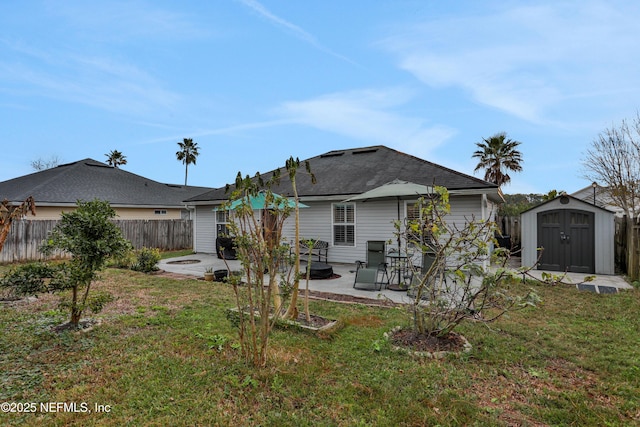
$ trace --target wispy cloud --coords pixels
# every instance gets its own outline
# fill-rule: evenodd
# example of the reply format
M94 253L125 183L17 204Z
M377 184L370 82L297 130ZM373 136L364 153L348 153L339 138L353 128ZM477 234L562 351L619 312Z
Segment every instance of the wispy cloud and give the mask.
M170 40L200 38L210 34L211 30L199 25L197 17L190 16L173 10L163 8L152 2L134 1L85 2L81 1L63 2L54 1L50 3L47 10L51 15L59 17L64 23L67 31L73 31L91 39L120 40L130 43L132 40L141 38L166 39Z
M11 44L4 42L5 46L12 51L19 54L20 60L8 61L0 61L0 79L12 83L11 90L87 105L118 113L142 115L158 108L168 110L174 109L181 99L179 95L164 88L161 82L141 69L132 64L101 56L84 56L80 54L61 51L43 51L21 44Z
M283 28L299 39L309 44L315 48L337 58L357 66L357 64L347 57L336 52L320 43L317 38L300 27L274 14L256 0L237 0L276 26Z
M183 139L186 132L191 138L219 135L237 135L244 132L254 130L293 124L296 123L290 119L284 119L282 120L274 120L244 123L236 125L216 128L189 130L180 129L179 132L173 135L153 139L142 142L148 144L150 144L171 141L177 141ZM143 123L148 126L169 129L166 127L158 124L148 123ZM174 126L173 130L177 130Z
M216 135L231 135L238 136L255 130L275 127L304 126L371 144L383 144L419 156L428 157L434 149L447 141L457 133L455 129L441 125L430 124L423 118L407 116L401 111L414 97L412 91L402 88L392 88L383 90L360 90L328 94L305 100L284 102L269 113L277 118L272 120L258 121L211 129L197 129L187 132L191 138ZM172 135L147 141L145 143L157 143L176 140L183 137L184 131Z
M406 150L417 155L425 154L454 135L456 130L443 126L428 126L423 119L405 116L394 110L409 101L412 97L410 91L402 89L390 89L386 90L365 90L334 93L303 101L291 101L283 103L275 112L290 121L363 141L379 143Z
M398 66L409 72L422 82L434 88L459 87L470 93L475 101L490 106L526 120L538 123L552 121L554 112L567 107L564 103L571 99L615 93L622 87L632 90L639 90L637 78L640 67L635 59L640 53L637 20L640 16L640 8L632 2L622 2L622 7L599 1L585 1L577 9L573 3L554 2L545 5L521 6L492 14L446 18L405 26L380 44L398 56Z
M197 18L143 1L118 1L94 3L75 1L61 3L44 1L44 7L35 10L23 37L0 38L0 81L9 82L6 86L14 93L29 94L94 107L112 112L141 118L150 113L164 116L181 110L183 96L169 88L169 83L161 77L162 69L149 70L136 53L136 49L147 49L154 42L165 43L205 37L209 31L200 26ZM50 22L48 26L40 28L34 22Z

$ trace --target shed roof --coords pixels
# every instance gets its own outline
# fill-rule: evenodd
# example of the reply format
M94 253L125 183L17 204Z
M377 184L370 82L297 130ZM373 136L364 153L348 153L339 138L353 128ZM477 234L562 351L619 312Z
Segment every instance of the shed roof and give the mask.
M384 146L380 145L368 147L331 151L308 159L311 171L318 181L314 186L304 172L304 167L300 170L296 179L298 193L300 197L335 196L347 196L357 195L397 179L427 186L437 185L446 187L450 190L471 190L484 191L498 194L498 186L485 181ZM224 200L229 197L224 188L218 188L191 198L187 202L207 202ZM273 191L285 196L292 196L291 184L285 169L281 168L281 180L280 185L273 187ZM262 175L267 178L272 175L273 171Z
M184 205L183 200L211 189L207 187L203 187L163 184L92 159L89 158L62 165L9 180L0 182L0 200L5 199L14 202L21 202L31 195L40 206L75 205L78 200L90 200L97 199L106 200L117 206L131 206L180 207Z
M556 205L558 200L564 198L584 206L612 214L615 212L601 206L593 205L593 204L569 194L561 194L556 197L540 204L530 208L522 212L521 215L531 212L543 211L546 209L557 209ZM575 204L567 207L567 209L575 209ZM559 202L564 205L565 203Z

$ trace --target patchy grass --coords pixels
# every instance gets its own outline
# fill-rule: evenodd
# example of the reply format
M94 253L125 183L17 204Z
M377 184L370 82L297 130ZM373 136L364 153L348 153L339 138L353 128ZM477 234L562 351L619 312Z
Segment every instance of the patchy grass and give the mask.
M254 369L243 364L237 349L238 336L225 317L225 310L234 304L229 285L188 279L180 280L114 269L106 271L95 289L110 292L115 298L97 317L103 322L88 333L52 332L52 327L65 321L67 314L57 311L57 296L43 296L33 301L0 307L0 402L28 403L65 402L86 403L91 413L80 412L34 413L0 413L0 425L153 425L267 425L288 426L341 425L632 425L640 423L640 291L636 289L616 295L597 295L563 287L536 287L544 302L540 308L514 313L488 327L475 323L464 323L460 330L474 346L471 354L443 360L418 360L393 351L382 338L384 332L408 320L403 310L311 301L312 312L343 320L346 327L324 338L290 330L274 331L267 369ZM94 412L96 404L103 405L108 412Z

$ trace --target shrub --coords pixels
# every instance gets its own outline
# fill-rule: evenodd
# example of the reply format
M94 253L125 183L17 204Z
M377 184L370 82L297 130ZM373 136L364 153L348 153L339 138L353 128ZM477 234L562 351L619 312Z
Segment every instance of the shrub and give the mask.
M136 255L133 250L129 250L124 253L117 256L112 257L108 262L107 266L113 268L126 269L131 269L136 262Z
M38 262L33 262L16 267L9 271L0 281L0 288L13 291L11 293L17 296L32 295L47 291L48 280L54 276L55 272L55 268L49 264Z
M161 258L159 249L155 248L150 248L142 247L144 248L135 251L135 256L136 260L131 267L132 270L148 273L158 270L157 264Z

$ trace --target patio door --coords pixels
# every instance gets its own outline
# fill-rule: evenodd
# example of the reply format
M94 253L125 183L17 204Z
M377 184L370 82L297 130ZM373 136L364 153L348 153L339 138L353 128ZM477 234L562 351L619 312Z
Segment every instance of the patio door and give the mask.
M543 248L542 255L538 266L540 270L565 271L584 273L595 273L594 216L592 212L576 210L554 210L537 213L538 235L538 247Z

